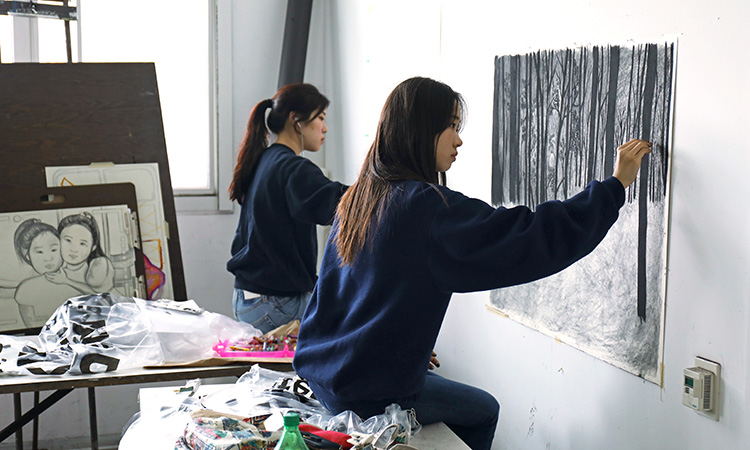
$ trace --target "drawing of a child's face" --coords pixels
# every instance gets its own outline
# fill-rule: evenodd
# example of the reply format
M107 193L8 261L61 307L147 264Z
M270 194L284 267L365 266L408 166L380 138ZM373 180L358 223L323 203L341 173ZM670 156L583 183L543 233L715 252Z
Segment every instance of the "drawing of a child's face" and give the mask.
M51 232L43 232L34 238L31 242L28 253L30 263L36 272L42 274L58 270L62 266L61 248L60 239Z
M93 248L93 238L91 233L84 225L73 224L63 229L60 234L60 238L62 253L62 259L67 263L72 265L79 264L86 261Z

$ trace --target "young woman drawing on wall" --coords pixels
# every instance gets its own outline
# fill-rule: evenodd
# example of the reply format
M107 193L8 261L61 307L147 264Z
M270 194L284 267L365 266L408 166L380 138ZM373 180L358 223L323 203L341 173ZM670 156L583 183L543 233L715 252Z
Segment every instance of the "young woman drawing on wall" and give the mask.
M307 379L317 398L334 413L350 409L365 418L380 413L391 403L414 409L421 424L443 421L474 450L491 448L500 407L492 395L477 388L445 379L427 369L452 293L489 290L532 281L560 271L592 251L615 222L625 197L625 188L634 181L643 156L650 151L648 142L633 140L619 148L614 176L601 182L592 181L583 192L567 200L541 203L533 213L528 207L497 208L444 187L444 173L455 161L462 141L458 134L465 107L461 96L445 84L427 78L412 78L398 85L385 102L375 138L357 180L341 199L320 271L319 279L302 321L294 365L298 374Z
M316 280L317 244L316 225L330 225L336 206L346 187L340 183L329 180L313 162L301 156L303 150L317 152L324 142L327 129L325 121L329 100L310 84L299 83L285 86L270 99L261 101L253 109L248 122L246 134L240 148L232 182L229 189L230 197L241 205L240 218L231 247L231 257L226 268L235 276L233 302L235 317L251 324L265 333L289 322L301 318ZM277 135L274 143L269 146L270 133Z

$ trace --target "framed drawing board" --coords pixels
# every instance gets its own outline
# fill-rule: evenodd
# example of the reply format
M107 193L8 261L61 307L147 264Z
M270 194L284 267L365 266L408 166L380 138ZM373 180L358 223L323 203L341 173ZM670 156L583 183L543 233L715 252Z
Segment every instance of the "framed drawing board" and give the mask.
M138 204L138 216L142 247L146 269L146 299L174 299L167 229L162 201L157 163L143 163L141 164L109 164L103 165L50 167L46 167L47 181L49 187L65 186L96 185L123 182L134 183Z
M100 292L109 292L123 296L144 298L145 292L145 269L137 217L137 205L134 186L128 182L97 186L3 190L2 195L9 200L0 204L0 333L36 333L68 298Z

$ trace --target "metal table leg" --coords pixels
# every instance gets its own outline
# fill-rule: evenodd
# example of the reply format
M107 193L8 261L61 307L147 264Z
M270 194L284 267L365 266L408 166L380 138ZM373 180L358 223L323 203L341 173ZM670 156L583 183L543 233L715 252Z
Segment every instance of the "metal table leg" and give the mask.
M22 414L21 395L20 393L13 393L14 403L14 418L15 422L19 422L21 418ZM15 432L16 446L16 450L23 450L23 441L22 426L19 426Z
M23 446L22 436L20 434L22 427L32 420L73 390L74 389L61 389L51 394L39 403L39 405L34 407L25 413L21 415L20 393L14 393L14 398L16 418L14 422L0 431L0 443L9 437L16 434L16 442L17 449L22 450Z
M96 408L95 387L88 387L89 407L90 428L91 442L91 450L98 450L98 434L97 425Z
M38 437L39 419L39 415L33 419L32 438L32 450L38 450ZM34 391L33 395L34 399L34 408L38 408L40 396L39 391Z

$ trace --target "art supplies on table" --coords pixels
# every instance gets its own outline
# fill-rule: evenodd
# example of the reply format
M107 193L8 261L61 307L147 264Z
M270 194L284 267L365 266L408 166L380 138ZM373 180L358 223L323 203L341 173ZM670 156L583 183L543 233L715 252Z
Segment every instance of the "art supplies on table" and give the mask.
M297 335L285 335L280 337L272 336L258 336L249 341L232 342L225 340L219 342L213 346L214 351L221 357L228 358L242 357L267 358L293 358L295 352L297 339Z

